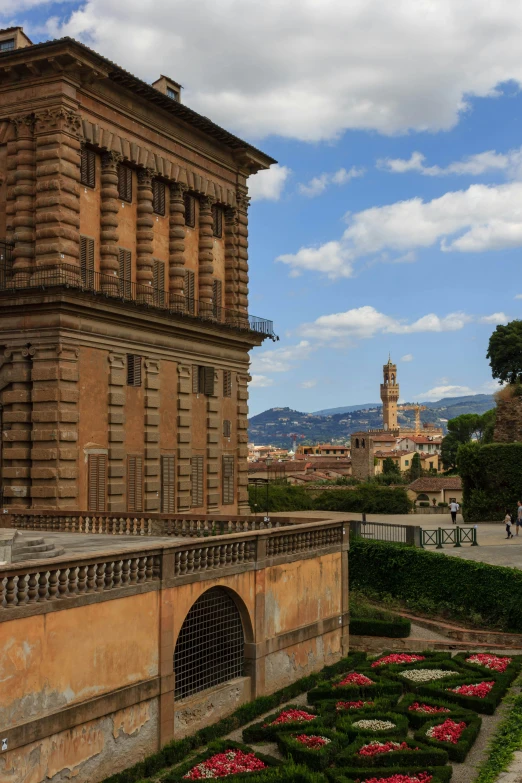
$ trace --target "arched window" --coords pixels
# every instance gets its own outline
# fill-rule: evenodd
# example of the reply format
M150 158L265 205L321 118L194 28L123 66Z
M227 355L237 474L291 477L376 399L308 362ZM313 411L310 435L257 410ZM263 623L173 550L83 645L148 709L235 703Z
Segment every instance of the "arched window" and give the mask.
M360 439L356 438L355 443L356 448L359 448L360 444L359 445L359 440Z
M417 495L417 500L420 501L429 501L429 497L428 495L424 493L421 493Z
M363 438L361 444L363 449L364 447L365 449L365 439Z
M181 699L243 675L244 657L244 634L240 614L234 601L224 589L216 587L208 590L194 603L184 621L179 634L174 653L175 699Z

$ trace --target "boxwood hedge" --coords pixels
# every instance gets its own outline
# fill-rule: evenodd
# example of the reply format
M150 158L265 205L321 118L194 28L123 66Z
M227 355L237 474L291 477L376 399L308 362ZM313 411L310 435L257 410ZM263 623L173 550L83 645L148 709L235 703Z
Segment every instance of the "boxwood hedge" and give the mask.
M348 700L342 699L330 699L319 702L316 706L320 714L324 716L326 723L334 721L339 717L349 715L358 715L360 716L369 712L379 711L384 712L389 711L395 705L398 699L398 694L387 698L363 699L352 699ZM354 706L350 707L336 707L342 702L354 705L361 701L363 706L358 707Z
M488 673L487 678L482 678L472 677L459 679L458 682L452 681L443 686L439 683L429 684L419 687L416 692L428 695L440 697L458 704L462 707L466 709L472 710L478 713L492 715L506 692L510 684L509 678L502 675L494 676ZM467 696L456 693L451 689L459 685L476 684L485 681L496 683L486 697L482 698L475 696Z
M406 716L391 712L375 711L362 714L350 715L339 718L336 725L338 730L346 734L352 741L357 738L362 737L374 739L379 739L383 737L387 739L402 739L406 737L408 732L408 721ZM376 720L389 722L394 724L394 728L379 730L361 727L354 725L363 720Z
M350 635L371 636L394 638L407 638L411 630L411 623L408 619L397 616L396 618L388 620L384 620L373 618L352 617L350 620L349 629Z
M501 521L504 517L506 508L515 511L517 501L522 495L522 442L513 443L467 444L459 446L458 455L458 471L462 479L463 491L463 513L466 523L482 521Z
M369 738L356 740L337 756L336 763L338 767L372 767L376 768L387 767L403 768L414 766L444 766L448 761L448 755L446 751L438 748L434 748L422 743L416 742L410 738L405 740L397 740L397 742L405 743L409 748L370 756L361 756L358 752L362 747L370 742ZM381 738L380 742L386 742L385 738Z
M465 718L477 714L465 709L456 703L440 698L427 697L411 693L405 695L394 709L396 712L404 714L407 718L411 727L415 729L419 728L426 723L438 717ZM410 707L416 703L433 707L442 707L448 710L448 712L442 713L428 713L411 710Z
M469 653L458 653L453 660L459 663L465 670L469 669L472 672L478 672L482 675L486 676L492 673L495 675L499 673L492 669L491 669L486 666L468 661L468 659L473 655ZM511 661L505 670L502 674L508 678L511 683L513 681L519 672L522 666L522 656L511 656L499 655L495 657L506 658L511 658Z
M441 748L447 751L449 759L458 762L463 762L474 743L479 733L482 721L478 716L459 717L447 716L441 716L427 723L417 730L414 735L414 739L437 748ZM464 722L466 725L456 744L449 742L441 742L426 735L431 727L444 723L448 718L457 723Z
M379 676L375 673L370 671L358 671L371 679L374 684L365 686L349 685L344 686L338 685L336 681L324 682L320 683L309 691L307 698L309 704L315 704L321 701L334 699L345 700L365 699L374 697L387 696L397 696L401 694L403 689L401 684ZM344 675L340 675L337 679L341 681Z
M360 768L349 769L337 768L326 771L327 779L333 783L363 783L364 781L376 776L376 769ZM401 772L411 776L423 772L428 772L432 777L432 783L449 783L453 771L451 766L445 766L433 767L426 766L422 767L408 767L401 768ZM377 773L380 779L386 780L397 774L397 768L380 768Z
M308 727L289 732L281 731L276 738L277 745L284 756L291 759L295 762L305 764L310 768L317 771L325 769L337 754L341 748L346 747L349 743L348 737L342 733L331 730ZM313 749L303 744L296 739L299 734L308 736L319 735L330 740L329 744Z
M192 758L188 761L169 771L163 778L164 783L180 783L186 774L196 766L217 754L223 753L228 750L240 750L246 753L255 753L256 757L265 763L268 768L281 766L282 762L276 758L262 754L245 745L227 740L220 740L209 744L208 748L202 753ZM266 770L260 770L251 772L232 775L227 776L227 780L235 781L233 783L240 783L246 780L253 780L258 781L263 780L264 775L266 780Z
M243 729L242 736L244 742L264 742L273 741L281 731L297 730L311 725L316 730L326 725L326 716L318 714L313 708L300 705L285 705L284 711L295 709L307 712L315 717L312 721L296 721L271 725L278 718L282 711L282 709L268 716L262 721L251 725ZM330 716L329 724L334 723L334 717Z

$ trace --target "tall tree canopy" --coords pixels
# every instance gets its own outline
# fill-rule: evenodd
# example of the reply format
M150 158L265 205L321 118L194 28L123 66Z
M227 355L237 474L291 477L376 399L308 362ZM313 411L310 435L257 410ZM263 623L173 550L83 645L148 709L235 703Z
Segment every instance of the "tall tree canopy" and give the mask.
M493 377L504 383L516 383L522 381L522 320L515 320L505 325L498 325L490 337L487 356L490 362Z

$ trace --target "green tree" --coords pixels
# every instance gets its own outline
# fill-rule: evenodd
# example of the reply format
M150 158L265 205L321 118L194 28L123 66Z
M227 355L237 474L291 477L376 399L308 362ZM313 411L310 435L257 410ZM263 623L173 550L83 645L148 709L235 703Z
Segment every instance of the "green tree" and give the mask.
M505 325L498 325L490 337L487 356L490 362L493 377L497 379L502 383L520 383L522 379L522 320L514 320Z
M478 414L464 414L450 420L448 423L448 433L453 434L459 443L467 443L471 440L473 435L480 429L480 424L481 416Z
M422 468L419 454L416 451L413 456L411 461L411 465L409 471L410 480L413 481L421 477L422 475Z
M450 433L443 438L441 446L441 456L444 467L447 470L455 470L457 465L457 454L460 442L453 433Z
M401 475L399 467L397 463L390 457L386 457L383 461L383 465L382 474L384 475L391 476L396 475L398 478Z

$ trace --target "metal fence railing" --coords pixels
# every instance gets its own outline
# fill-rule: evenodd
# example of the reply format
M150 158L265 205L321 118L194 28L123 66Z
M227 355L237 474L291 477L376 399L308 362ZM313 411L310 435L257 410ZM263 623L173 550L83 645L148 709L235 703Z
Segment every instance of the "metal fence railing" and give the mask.
M231 328L255 332L275 340L275 335L272 321L249 314L243 311L226 308L215 302L203 302L192 297L174 294L151 286L141 284L116 276L104 274L69 264L63 264L47 267L16 268L12 261L11 254L12 245L0 241L0 291L41 290L52 288L72 289L149 307L160 310L169 315L187 317L227 326Z
M433 546L440 549L448 545L455 547L461 547L463 543L473 546L478 546L476 527L465 527L453 526L449 528L424 529L417 525L406 525L376 522L369 522L364 521L350 521L350 535L379 541L395 543L402 543L422 548Z
M452 526L451 528L421 529L421 547L434 546L439 549L444 547L444 545L450 545L454 547L460 547L464 544L468 544L472 546L478 546L477 535L477 527L468 527Z

